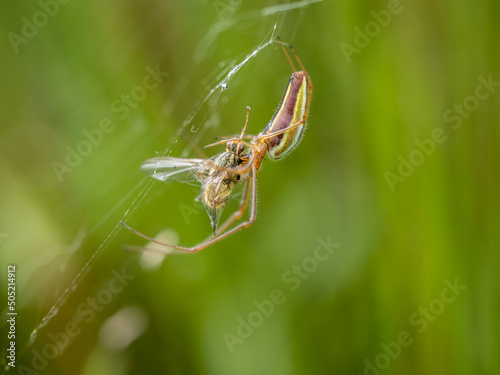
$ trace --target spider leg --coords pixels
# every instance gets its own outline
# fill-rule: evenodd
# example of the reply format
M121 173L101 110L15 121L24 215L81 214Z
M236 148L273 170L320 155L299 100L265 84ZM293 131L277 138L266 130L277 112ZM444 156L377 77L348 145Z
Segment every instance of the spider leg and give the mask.
M216 236L217 237L210 236L206 239L193 247L186 247L169 244L162 242L140 233L120 220L120 223L135 234L151 242L164 246L193 253L200 251L244 228L248 227L254 223L256 216L256 202L257 190L256 167L254 163L252 166L252 177L251 188L252 194L251 213L249 219L226 232ZM245 197L239 210L234 213L223 225L220 229L225 229L233 222L243 215L246 209L247 203L248 205L249 194L245 192ZM162 253L170 253L166 250L164 251L159 249L150 250ZM250 190L247 185L247 191Z
M267 139L272 138L277 135L282 134L289 131L290 130L305 123L305 119L302 120L290 126L280 130L263 135L259 135L258 137L258 141L261 141Z
M245 187L245 192L240 205L239 209L232 214L217 230L217 234L223 233L231 224L241 218L244 214L247 208L248 202L250 195L251 188L250 184L250 180L246 180Z
M307 71L306 70L298 54L292 44L284 42L283 42L279 36L277 36L276 41L281 46L284 53L288 61L291 66L293 71L297 71L293 62L285 47L287 47L291 50L299 65L302 70L303 71Z
M235 138L230 138L224 139L220 141L204 146L204 148L212 147L221 144L225 144L229 142L239 142L245 144L245 145L250 147L250 143L241 140L243 139L237 137Z
M183 130L180 135L184 140L187 144L188 147L200 158L205 159L208 157L202 148L201 148L195 143L191 140L193 139L192 134L189 136L187 136L186 132Z
M251 144L251 155L249 159L245 163L233 168L224 167L217 165L211 160L207 160L207 164L212 168L219 171L224 171L232 174L241 175L246 173L250 171L255 163L257 164L256 171L258 169L262 160L267 149L267 146Z
M220 137L221 140L212 144L205 146L205 148L214 146L220 144L226 143L231 141L234 142L239 142L245 144L246 146L250 146L249 142L244 142L243 139L246 129L248 122L250 108L248 105L246 108L246 118L244 126L242 129L240 136L236 135L237 136L226 138L228 137ZM250 139L255 139L255 137L251 135Z
M214 138L217 140L226 140L226 143L228 139L238 139L239 135L237 134L233 134L235 135L225 136L219 136ZM245 134L247 135L242 135L244 136L240 138L242 139L255 139L256 136L255 135Z

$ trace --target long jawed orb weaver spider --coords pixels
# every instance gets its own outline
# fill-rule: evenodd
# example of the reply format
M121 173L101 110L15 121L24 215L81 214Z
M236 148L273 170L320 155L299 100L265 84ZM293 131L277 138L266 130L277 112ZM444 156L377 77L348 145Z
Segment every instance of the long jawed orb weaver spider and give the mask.
M220 137L221 141L205 146L210 147L225 143L226 151L207 159L186 159L171 157L157 157L146 160L140 168L151 177L161 181L176 180L186 172L199 180L202 184L200 197L209 215L214 233L198 244L192 247L179 246L162 242L141 233L120 221L121 224L134 233L143 238L163 246L189 252L197 252L227 237L236 232L253 224L256 218L257 173L266 154L272 160L281 159L293 150L298 143L304 130L313 89L313 84L302 62L293 47L277 38L294 72L290 79L279 107L263 132L256 136L245 134L250 108L247 107L245 124L239 136ZM239 208L218 228L218 221L234 186L240 182L245 182L244 194ZM228 230L231 225L243 216L247 207L251 195L251 210L249 219ZM297 72L285 46L291 50L302 70ZM163 252L160 248L154 250Z

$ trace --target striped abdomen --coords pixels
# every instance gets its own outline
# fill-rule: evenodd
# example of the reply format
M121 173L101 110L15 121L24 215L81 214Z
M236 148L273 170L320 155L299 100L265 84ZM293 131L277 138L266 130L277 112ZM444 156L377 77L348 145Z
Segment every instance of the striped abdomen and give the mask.
M264 136L287 128L302 121L303 123L288 131L276 135L265 140L268 146L268 156L272 159L280 159L287 155L298 143L302 135L305 125L312 87L310 80L306 72L301 71L293 73L291 77L281 102L275 114L262 133Z

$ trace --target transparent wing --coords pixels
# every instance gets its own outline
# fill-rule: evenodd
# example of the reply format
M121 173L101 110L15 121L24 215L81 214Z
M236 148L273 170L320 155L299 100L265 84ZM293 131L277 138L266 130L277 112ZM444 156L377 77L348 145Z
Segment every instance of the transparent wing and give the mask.
M189 183L195 181L200 182L198 172L203 170L206 166L207 160L203 159L187 159L171 157L156 157L147 160L142 164L141 169L144 173L153 178L165 182L180 182Z

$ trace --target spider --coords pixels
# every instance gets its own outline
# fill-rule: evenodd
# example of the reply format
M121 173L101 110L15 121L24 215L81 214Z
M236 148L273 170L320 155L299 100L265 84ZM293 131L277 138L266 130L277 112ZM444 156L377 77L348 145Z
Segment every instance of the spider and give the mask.
M213 232L208 238L191 247L179 246L162 242L141 233L120 221L122 225L139 236L157 244L167 247L194 253L204 249L242 229L251 226L256 218L257 204L257 174L264 157L274 160L282 159L296 147L304 131L313 89L313 84L303 64L294 48L277 38L276 40L280 45L294 72L291 77L279 106L271 120L260 134L256 135L245 134L249 115L250 107L246 107L246 120L240 135L220 137L221 140L204 147L211 147L226 143L226 151L207 159L189 159L170 157L157 157L146 160L140 168L151 177L160 181L174 181L185 174L194 175L202 184L200 197L210 218ZM239 208L220 227L217 223L235 185L241 182L245 183L244 194ZM251 198L251 209L249 219L228 230L228 228L243 216ZM297 72L285 46L291 50L302 70Z

